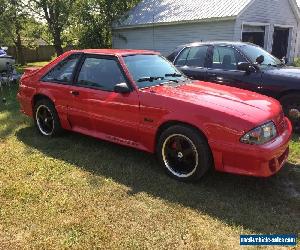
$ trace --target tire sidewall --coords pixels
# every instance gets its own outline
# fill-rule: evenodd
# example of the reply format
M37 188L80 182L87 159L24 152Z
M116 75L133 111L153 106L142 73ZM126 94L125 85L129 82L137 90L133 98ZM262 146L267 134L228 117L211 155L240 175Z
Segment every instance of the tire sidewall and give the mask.
M49 100L45 99L38 101L37 102L34 107L34 122L37 129L40 134L47 137L53 137L61 133L61 127L58 115L56 110L53 104ZM38 124L37 117L37 112L39 108L39 107L43 106L46 107L51 114L51 115L53 119L53 129L51 134L46 134L41 131Z
M211 151L207 142L205 138L196 130L192 128L185 126L177 125L169 128L162 132L158 141L156 152L158 160L165 171L168 175L177 180L185 182L192 181L196 181L203 177L208 170L212 167L212 160ZM196 167L196 169L192 175L187 177L180 177L173 174L168 168L165 164L164 158L162 153L164 142L172 135L182 135L190 139L196 148L198 156L198 164Z

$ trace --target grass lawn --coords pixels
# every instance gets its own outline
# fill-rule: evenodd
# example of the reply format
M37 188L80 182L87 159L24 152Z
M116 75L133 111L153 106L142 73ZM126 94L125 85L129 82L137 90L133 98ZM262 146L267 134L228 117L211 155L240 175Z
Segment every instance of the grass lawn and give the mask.
M291 146L291 154L289 162L276 176L268 179L259 179L216 173L210 173L197 184L180 183L167 177L159 166L154 156L132 149L97 140L83 135L68 133L59 138L45 139L37 133L30 119L19 113L14 90L6 90L5 94L8 99L7 105L0 104L0 249L60 249L64 248L87 249L95 248L108 249L124 248L137 249L239 249L239 235L244 234L300 233L300 136L294 136Z
M16 71L19 73L23 73L25 68L32 67L42 67L48 64L50 62L46 61L44 62L39 62L27 63L27 64L22 66L20 65L16 65Z

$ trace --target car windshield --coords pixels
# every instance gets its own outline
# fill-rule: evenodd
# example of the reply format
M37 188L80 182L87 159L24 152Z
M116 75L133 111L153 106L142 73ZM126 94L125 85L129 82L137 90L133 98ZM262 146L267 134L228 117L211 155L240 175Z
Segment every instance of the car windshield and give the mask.
M186 80L186 77L180 72L168 61L160 55L132 55L128 56L124 56L124 60L126 65L138 87L138 88L142 88L149 87L161 84L168 82L178 82Z
M280 60L275 57L263 49L259 47L254 45L247 44L245 45L240 46L241 51L250 59L252 63L256 63L256 59L261 56L265 57L264 58L263 62L259 65L266 66L282 66L283 64Z

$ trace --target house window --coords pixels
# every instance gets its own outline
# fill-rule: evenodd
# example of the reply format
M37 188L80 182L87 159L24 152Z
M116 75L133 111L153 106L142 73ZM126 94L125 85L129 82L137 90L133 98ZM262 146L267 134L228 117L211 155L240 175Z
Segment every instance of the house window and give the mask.
M263 48L265 47L265 35L266 33L265 26L259 26L243 25L242 40L244 42L249 42L257 45Z

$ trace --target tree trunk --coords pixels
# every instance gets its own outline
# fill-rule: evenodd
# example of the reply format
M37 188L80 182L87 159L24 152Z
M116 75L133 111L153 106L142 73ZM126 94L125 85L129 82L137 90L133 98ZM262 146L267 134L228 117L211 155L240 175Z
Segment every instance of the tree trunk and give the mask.
M17 63L21 65L25 65L25 60L24 56L22 43L21 36L19 32L19 29L15 30L17 31L17 39L15 43L16 47L17 57Z
M57 30L56 29L53 33L54 43L55 50L57 54L57 56L59 56L63 54L64 52L63 53L62 43L61 36L61 32Z

